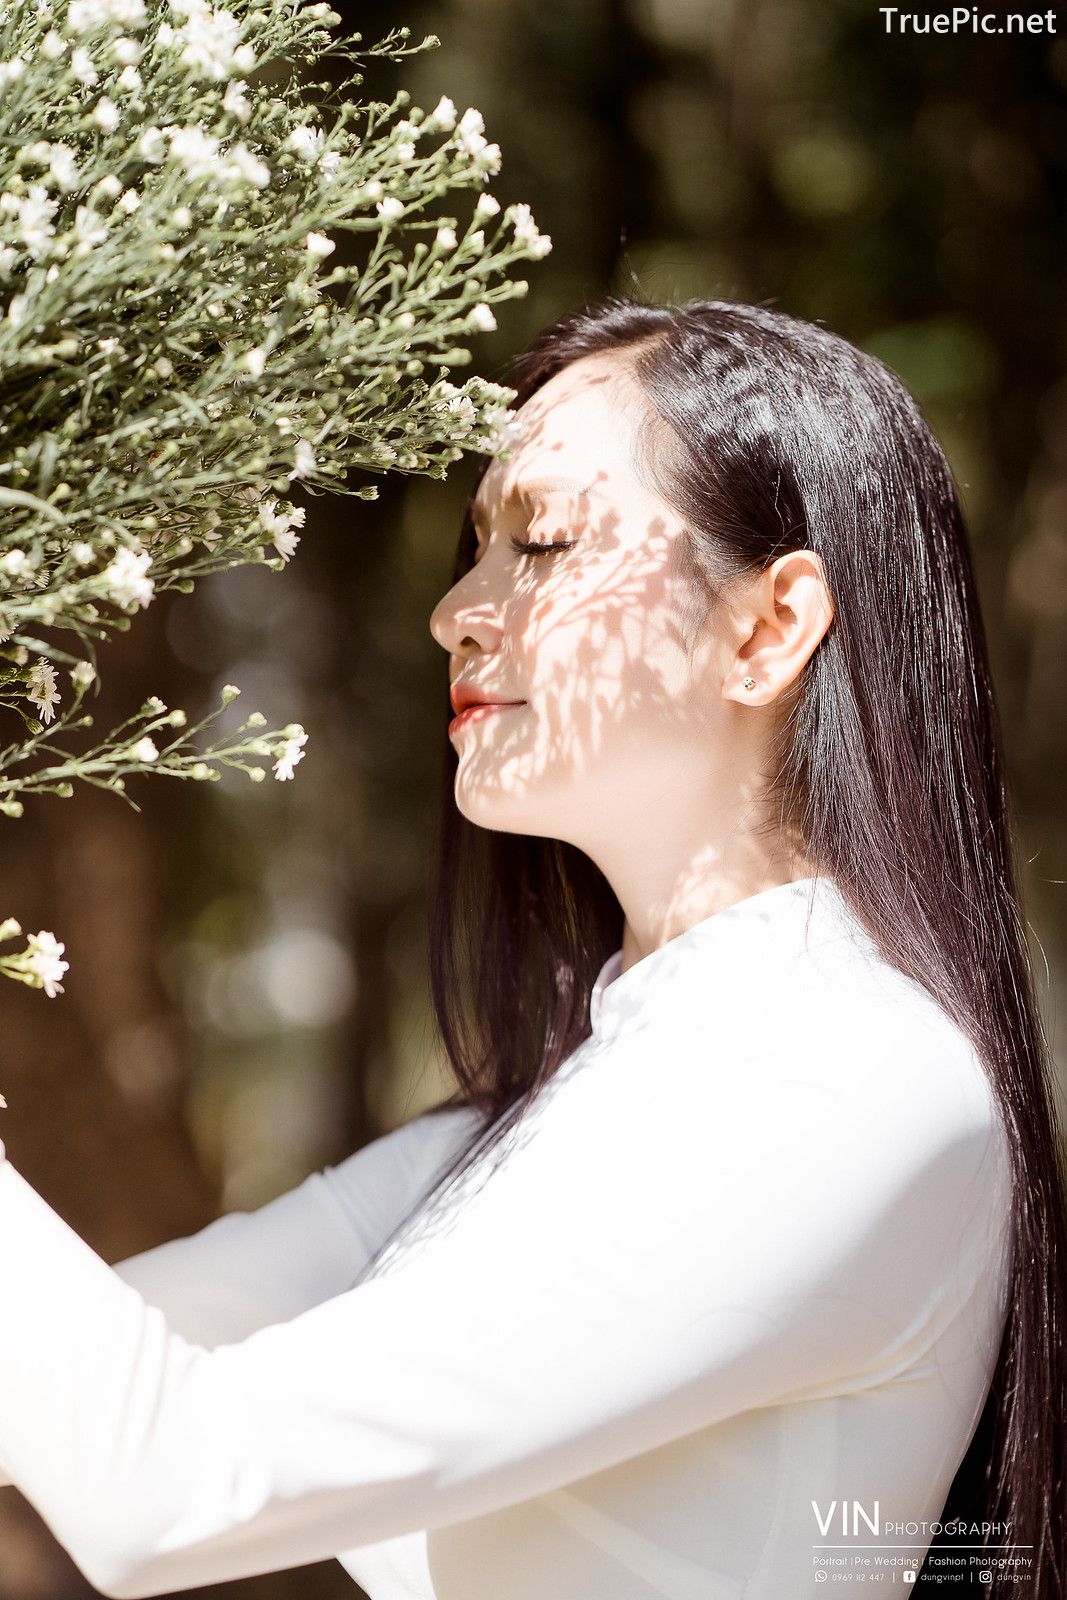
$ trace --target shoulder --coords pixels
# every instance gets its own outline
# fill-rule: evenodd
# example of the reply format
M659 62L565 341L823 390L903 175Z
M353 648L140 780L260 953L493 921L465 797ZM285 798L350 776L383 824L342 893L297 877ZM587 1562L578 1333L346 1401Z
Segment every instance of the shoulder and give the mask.
M988 1184L1003 1210L1010 1165L1010 1145L987 1067L964 1030L919 983L894 969L860 929L824 925L810 942L786 941L757 966L730 961L727 982L710 967L701 982L685 981L651 1027L616 1042L577 1089L593 1119L620 1129L631 1118L633 1136L681 1167L700 1188L711 1162L748 1187L747 1174L760 1174L780 1197L786 1187L843 1201L867 1193L874 1214L886 1196L921 1182L925 1197L962 1199Z

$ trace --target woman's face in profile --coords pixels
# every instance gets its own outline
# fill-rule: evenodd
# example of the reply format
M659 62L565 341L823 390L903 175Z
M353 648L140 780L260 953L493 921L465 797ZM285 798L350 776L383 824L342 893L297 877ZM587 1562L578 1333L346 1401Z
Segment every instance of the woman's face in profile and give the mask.
M462 815L484 827L568 840L582 848L596 847L607 828L654 830L657 808L700 793L702 773L723 760L733 704L721 691L737 641L726 656L710 628L687 658L694 590L679 570L681 519L638 478L630 455L634 429L647 425L638 397L618 365L603 357L585 357L556 374L518 411L511 459L490 461L472 506L479 545L474 565L437 604L429 622L434 637L449 654L451 686L511 705L466 716L449 733L458 757L455 796Z

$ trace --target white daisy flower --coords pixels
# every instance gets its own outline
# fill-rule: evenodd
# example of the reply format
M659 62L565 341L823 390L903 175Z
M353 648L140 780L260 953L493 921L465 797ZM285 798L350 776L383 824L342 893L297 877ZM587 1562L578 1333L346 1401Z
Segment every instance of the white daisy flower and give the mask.
M42 722L46 724L54 719L54 706L59 703L60 697L56 684L56 675L54 665L42 658L38 658L29 675L26 686L26 694L38 709Z
M51 932L43 930L30 937L28 943L26 965L39 979L47 995L51 998L64 991L60 979L69 969L69 963L61 959L66 945L57 941Z
M308 736L300 724L292 724L284 730L288 736L286 742L273 766L274 776L279 781L293 779L295 765L302 761L305 751L301 748L307 741Z

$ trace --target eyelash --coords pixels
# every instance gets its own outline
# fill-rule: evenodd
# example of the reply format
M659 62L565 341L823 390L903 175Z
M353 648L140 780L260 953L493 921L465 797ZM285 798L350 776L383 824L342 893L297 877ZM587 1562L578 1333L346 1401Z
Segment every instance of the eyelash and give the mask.
M512 536L509 541L511 549L518 554L535 556L553 552L560 552L573 548L576 541L563 541L552 543L541 541L525 541L519 540Z

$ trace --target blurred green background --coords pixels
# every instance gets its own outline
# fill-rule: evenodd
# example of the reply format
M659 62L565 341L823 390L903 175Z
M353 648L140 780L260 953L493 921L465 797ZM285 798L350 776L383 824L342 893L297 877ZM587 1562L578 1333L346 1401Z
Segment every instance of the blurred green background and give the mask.
M442 93L481 110L505 161L489 188L503 203L526 200L555 249L525 268L530 294L501 308L497 333L477 338L473 369L500 381L506 359L547 321L610 289L670 301L696 294L761 302L825 324L886 360L912 389L947 448L968 510L1009 755L1039 996L1058 1053L1061 1112L1066 1055L1054 1021L1064 1010L1067 826L1064 802L1067 575L1067 363L1063 293L1067 142L1067 36L887 36L876 4L847 0L435 0L434 4L338 6L369 41L401 22L443 44L403 65L376 64L361 93L388 99L402 85L428 111ZM312 497L301 546L283 574L252 568L210 578L193 595L161 598L106 650L96 727L109 728L153 692L199 717L231 680L244 692L224 717L260 708L274 727L299 719L311 735L294 783L253 785L239 772L217 786L131 781L141 815L97 790L34 801L7 838L2 911L65 939L71 970L57 1000L3 984L0 1056L4 1136L12 1161L108 1261L202 1226L223 1210L255 1207L438 1100L447 1086L432 1030L423 943L433 804L447 721L447 664L427 625L449 571L472 458L447 480L384 479L379 502ZM0 1497L0 1592L5 1600L70 1600L93 1593L20 1496ZM223 1587L262 1600L345 1598L359 1592L336 1562Z

